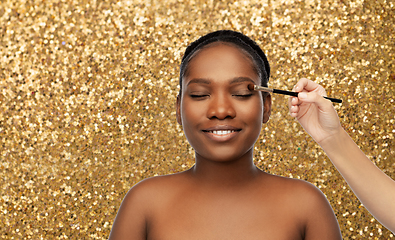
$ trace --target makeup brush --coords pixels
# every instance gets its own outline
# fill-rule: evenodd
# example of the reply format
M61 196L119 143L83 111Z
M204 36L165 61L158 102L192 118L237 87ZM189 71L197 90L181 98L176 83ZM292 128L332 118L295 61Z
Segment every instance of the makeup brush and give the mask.
M293 96L297 97L298 96L298 92L293 92L284 90L274 89L269 88L252 84L248 84L248 89L251 91L259 91L275 93L285 95ZM343 100L334 98L326 97L324 96L324 98L336 103L342 103L342 101Z

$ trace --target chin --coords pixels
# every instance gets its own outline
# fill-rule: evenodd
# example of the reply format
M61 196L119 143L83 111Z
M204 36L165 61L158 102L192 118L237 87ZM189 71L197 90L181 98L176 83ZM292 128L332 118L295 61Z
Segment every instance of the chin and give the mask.
M239 160L245 156L250 154L248 153L253 150L252 149L252 148L246 151L234 151L234 148L230 149L225 148L221 149L216 149L215 152L207 152L207 151L203 154L198 154L200 153L196 152L197 157L200 157L207 160L215 162L220 162L224 163L227 162L231 162Z

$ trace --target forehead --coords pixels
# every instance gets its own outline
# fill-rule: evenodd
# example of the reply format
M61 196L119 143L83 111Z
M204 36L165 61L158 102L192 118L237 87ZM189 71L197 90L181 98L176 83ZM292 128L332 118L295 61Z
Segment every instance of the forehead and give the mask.
M208 45L196 52L192 57L188 64L184 77L184 81L188 81L188 79L199 77L200 78L211 78L215 77L219 78L232 77L249 77L254 79L258 77L258 73L255 65L249 54L233 44L224 43L220 42L216 42Z

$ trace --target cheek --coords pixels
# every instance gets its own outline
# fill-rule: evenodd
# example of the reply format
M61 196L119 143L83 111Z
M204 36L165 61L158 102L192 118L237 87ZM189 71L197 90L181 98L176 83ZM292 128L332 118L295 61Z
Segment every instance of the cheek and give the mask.
M244 117L243 118L247 121L251 123L253 122L260 125L262 123L263 119L263 103L260 101L255 101L248 104L242 104L239 106L238 107L238 111L237 111L239 115Z
M247 108L246 106L244 109L243 116L245 117L244 120L249 127L248 134L249 135L248 140L246 143L247 146L252 144L253 145L257 140L258 139L261 132L263 120L263 106L262 102L259 101L252 104Z
M187 101L189 100L184 100L181 104L181 117L182 125L184 126L188 126L195 125L195 121L196 122L202 117L203 111L203 107L195 104L193 105L192 105Z
M199 148L200 144L199 143L199 134L197 130L199 129L199 124L201 121L203 115L203 111L202 107L194 106L184 102L185 103L181 105L181 118L183 131L186 138L189 143L194 149Z

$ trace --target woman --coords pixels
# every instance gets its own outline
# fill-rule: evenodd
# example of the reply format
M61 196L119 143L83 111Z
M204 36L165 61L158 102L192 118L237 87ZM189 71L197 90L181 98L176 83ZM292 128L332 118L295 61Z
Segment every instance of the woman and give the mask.
M195 151L195 165L189 170L175 174L146 179L133 187L126 196L115 219L110 239L305 239L341 239L339 227L335 216L323 193L313 185L304 181L271 175L257 168L253 162L253 147L260 133L262 124L268 122L271 111L271 96L266 93L262 94L248 89L249 84L266 86L270 75L270 69L266 57L262 51L252 40L238 32L228 31L218 31L202 37L188 47L183 58L180 73L180 93L177 98L177 120L183 127L186 137Z

